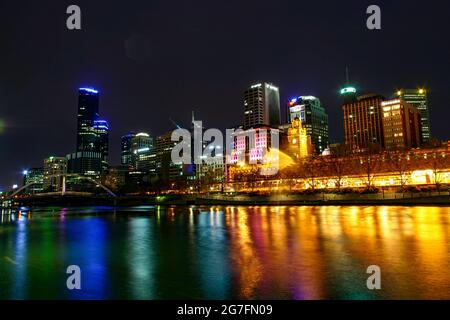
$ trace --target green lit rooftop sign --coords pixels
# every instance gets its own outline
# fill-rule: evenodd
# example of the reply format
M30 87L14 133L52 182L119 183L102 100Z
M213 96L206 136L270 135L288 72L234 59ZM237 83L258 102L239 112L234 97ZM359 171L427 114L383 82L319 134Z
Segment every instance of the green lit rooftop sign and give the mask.
M356 93L356 88L352 87L346 87L344 88L340 91L341 95L349 93Z

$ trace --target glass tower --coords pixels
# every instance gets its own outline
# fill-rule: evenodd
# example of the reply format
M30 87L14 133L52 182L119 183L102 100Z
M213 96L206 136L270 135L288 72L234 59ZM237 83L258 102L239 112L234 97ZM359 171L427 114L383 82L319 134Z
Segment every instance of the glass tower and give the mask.
M77 151L98 151L98 135L94 127L94 122L99 119L99 95L98 91L92 88L79 88L78 110L77 127Z
M94 121L93 129L97 135L96 140L96 150L101 153L102 163L102 169L103 171L108 169L109 142L109 126L106 120L99 119Z
M98 177L108 169L109 137L109 126L107 122L100 117L99 110L99 93L96 89L88 87L79 88L77 124L77 141L76 152L67 155L68 167L68 172Z
M153 167L154 167L155 157L153 154L154 150L153 151L154 144L153 137L148 134L148 133L142 132L138 133L132 138L131 143L132 157L134 168L138 170L148 171L152 171Z
M121 164L125 166L134 166L133 161L132 140L136 135L134 132L130 132L125 135L121 137Z

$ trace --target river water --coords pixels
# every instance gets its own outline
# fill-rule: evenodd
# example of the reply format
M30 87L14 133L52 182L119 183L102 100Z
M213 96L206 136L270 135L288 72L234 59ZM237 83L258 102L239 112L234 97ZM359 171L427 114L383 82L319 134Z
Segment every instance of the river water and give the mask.
M0 299L450 299L450 207L326 206L319 207L299 206L264 206L164 207L142 206L117 209L107 207L23 209L14 214L4 210L0 218ZM81 290L69 290L65 284L69 275L66 271L69 265L78 265L81 271ZM381 290L367 289L367 268L372 265L380 266L381 273Z

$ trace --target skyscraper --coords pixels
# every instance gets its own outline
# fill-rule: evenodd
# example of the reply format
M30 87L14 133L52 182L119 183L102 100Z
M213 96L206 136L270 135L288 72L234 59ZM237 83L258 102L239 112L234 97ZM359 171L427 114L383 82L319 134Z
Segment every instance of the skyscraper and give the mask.
M384 147L384 137L382 119L382 108L381 104L384 99L381 95L371 94L360 96L355 100L353 96L355 89L350 98L347 91L341 91L344 100L342 105L344 129L344 134L345 144L349 146L354 152L366 150L374 144Z
M97 135L96 142L97 144L96 149L101 153L102 163L102 171L106 171L108 168L109 143L109 126L106 120L99 119L94 121L93 129Z
M314 150L317 154L321 154L326 149L328 145L329 132L328 127L328 116L324 108L321 104L319 99L313 96L300 96L300 97L289 100L287 113L288 119L288 123L292 123L297 118L301 120L302 127L306 129L307 134L310 138L313 145Z
M94 128L94 122L100 118L99 113L99 92L92 88L79 88L78 107L77 130L77 151L98 151L98 135Z
M383 112L383 125L385 144L386 150L397 150L405 148L415 148L419 147L421 143L420 114L416 107L409 104L400 99L395 99L382 102Z
M86 87L79 88L77 126L77 141L76 152L67 155L68 165L68 169L70 173L75 173L92 176L98 178L108 167L109 139L109 126L107 122L100 117L99 110L99 93L97 89Z
M171 154L172 150L177 143L171 140L172 132L167 133L156 137L155 146L155 152L156 172L160 178L163 185L168 186L173 182L179 179L183 174L183 163L176 163L172 162L171 158Z
M154 144L153 137L147 133L141 132L134 136L131 140L132 160L134 168L138 170L149 171L155 171L155 165Z
M430 119L428 102L427 89L401 89L396 92L397 97L403 100L407 103L416 107L420 114L421 118L422 141L425 143L430 141L431 136Z
M132 140L136 135L134 132L130 132L125 135L121 137L121 164L124 166L134 166L133 161Z
M244 92L244 129L254 128L260 126L266 126L277 127L280 123L280 106L279 89L275 86L266 82L262 82L251 86L251 87Z
M155 172L155 163L154 140L150 134L143 132L138 133L130 132L121 137L121 164L130 168L138 170L148 171Z

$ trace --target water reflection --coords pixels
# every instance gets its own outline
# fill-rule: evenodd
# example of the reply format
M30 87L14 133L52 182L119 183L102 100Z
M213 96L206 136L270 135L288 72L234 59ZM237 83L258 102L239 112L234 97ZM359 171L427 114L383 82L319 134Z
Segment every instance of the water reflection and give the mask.
M130 241L127 242L128 252L127 256L128 266L128 273L130 278L129 282L132 294L131 299L153 299L157 297L152 279L154 276L154 270L153 261L154 263L153 243L152 243L154 236L153 224L151 224L150 219L143 217L138 217L129 222L129 226Z
M0 220L0 288L0 298L16 299L35 298L102 299L173 299L196 298L225 299L229 298L250 299L266 298L287 299L450 299L450 275L446 270L450 264L449 207L284 207L268 206L250 207L228 206L223 207L140 207L118 210L106 207L90 208L56 208L17 212L3 211ZM65 286L67 275L64 270L71 264L80 265L82 272L82 291L68 291ZM367 267L374 264L380 266L382 271L382 291L369 291L366 287Z

